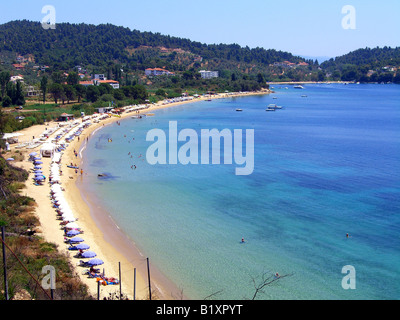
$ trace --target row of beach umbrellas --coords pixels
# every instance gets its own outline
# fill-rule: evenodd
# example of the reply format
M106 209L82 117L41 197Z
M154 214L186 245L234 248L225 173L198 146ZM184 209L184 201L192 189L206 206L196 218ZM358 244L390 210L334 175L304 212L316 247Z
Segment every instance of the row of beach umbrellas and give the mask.
M33 152L29 154L31 162L32 160L34 164L34 175L35 173L34 180L37 181L41 181L45 180L45 177L44 177L41 164L43 164L42 160L41 162L41 157L35 152Z
M80 235L82 232L70 206L69 205L64 196L62 188L60 184L60 161L62 157L62 152L55 152L52 158L52 162L50 168L50 177L52 182L51 189L51 193L54 203L57 207L60 216L67 229L66 235L68 238L66 242L70 244L69 250L86 250L79 256L82 258L86 258L90 259L86 265L93 266L101 265L105 262L98 258L96 253L88 250L91 247L83 241L85 241ZM80 134L81 125L69 132L67 139L71 141L76 133ZM64 135L68 134L64 131ZM39 171L41 168L37 168Z

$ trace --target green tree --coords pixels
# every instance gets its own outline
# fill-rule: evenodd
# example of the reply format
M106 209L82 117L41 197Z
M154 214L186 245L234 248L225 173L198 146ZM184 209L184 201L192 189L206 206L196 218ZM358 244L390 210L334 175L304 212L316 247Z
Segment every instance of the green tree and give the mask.
M82 98L86 95L86 87L80 84L79 84L75 85L75 87L76 95L78 99L78 103L80 103Z
M12 103L12 101L10 97L6 95L2 100L2 106L5 108L9 107Z
M58 83L52 83L49 88L49 92L51 93L54 100L57 105L58 101L58 100L63 98L64 93L64 89L62 85Z
M91 85L92 86L88 86L86 90L86 99L91 102L96 102L99 97L100 97L100 93L99 90L97 86Z
M43 98L43 102L45 105L46 101L46 97L48 84L48 80L47 76L43 76L41 80L40 87L42 92Z
M5 71L4 71L0 73L0 85L1 93L0 91L1 97L2 98L3 98L5 94L6 87L10 80L10 73Z
M11 98L12 104L14 104L16 100L16 87L14 83L12 82L8 82L6 86L6 95Z
M70 101L76 99L76 89L71 85L65 85L64 88L65 95L67 99L67 100L68 105Z
M79 84L79 80L80 80L78 73L74 72L70 72L69 75L68 74L66 81L67 79L67 84L70 85L74 86L75 85Z
M264 76L260 73L258 73L257 76L257 82L261 84L265 83L265 81Z
M65 78L64 74L60 71L56 71L58 72L53 72L53 75L52 73L51 77L54 83L61 84L64 82L65 82Z
M116 89L115 91L114 89L113 95L116 100L121 100L125 99L125 95L123 90L121 89Z
M165 90L164 90L160 88L161 89L158 89L155 93L157 96L166 97L166 93Z
M24 105L25 103L25 99L24 94L22 88L21 82L19 81L18 80L16 84L15 99L14 104L19 105Z

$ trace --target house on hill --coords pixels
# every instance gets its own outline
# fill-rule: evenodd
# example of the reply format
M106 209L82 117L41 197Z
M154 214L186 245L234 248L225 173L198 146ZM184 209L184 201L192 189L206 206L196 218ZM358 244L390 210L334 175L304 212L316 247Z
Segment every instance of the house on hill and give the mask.
M17 70L22 70L26 67L24 65L20 64L13 64L13 67Z
M93 81L95 85L99 85L103 83L105 84L109 84L114 89L119 89L120 87L120 85L118 81L112 80L95 80Z
M118 81L112 80L91 80L87 81L80 81L79 84L84 86L86 87L94 85L98 86L99 85L103 83L108 84L115 89L119 89L120 87L120 85Z
M147 68L145 71L145 75L148 76L153 76L168 75L172 75L176 74L165 69L159 68Z
M219 72L217 71L212 71L200 70L199 72L201 76L201 78L205 79L218 78L219 76Z
M13 82L15 84L17 81L24 82L24 79L22 75L18 75L14 76L11 76L10 78L10 82Z

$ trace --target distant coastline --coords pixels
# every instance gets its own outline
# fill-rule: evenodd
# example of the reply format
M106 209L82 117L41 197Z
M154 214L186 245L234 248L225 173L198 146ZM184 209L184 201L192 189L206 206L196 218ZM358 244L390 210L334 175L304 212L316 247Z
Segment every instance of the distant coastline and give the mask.
M268 85L274 84L272 85L283 84L291 85L306 84L348 84L353 83L351 84L357 83L354 81L287 81L283 82L267 82Z

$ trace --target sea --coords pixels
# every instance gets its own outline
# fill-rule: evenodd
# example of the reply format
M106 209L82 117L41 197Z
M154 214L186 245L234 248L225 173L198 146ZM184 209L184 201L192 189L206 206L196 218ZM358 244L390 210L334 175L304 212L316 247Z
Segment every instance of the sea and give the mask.
M218 99L193 103L152 111L154 115L139 119L127 118L102 128L91 136L83 153L85 176L82 189L105 211L146 257L190 299L247 300L387 300L400 298L400 85L389 84L307 84L300 90L291 85L276 84L272 94ZM242 156L246 153L246 143L252 143L254 152L254 170L248 175L237 175L235 169L241 166L235 159L230 164L224 161L224 143L220 143L221 163L194 163L171 162L151 164L146 154L156 141L148 138L149 132L165 132L167 153L176 152L168 146L175 137L169 134L171 121L175 122L178 133L187 128L201 136L202 129L227 130L233 134L237 129L242 129ZM270 103L283 107L272 112L265 111ZM254 141L246 140L246 129L254 131ZM185 141L178 141L177 151L184 146ZM210 155L216 146L210 143Z

